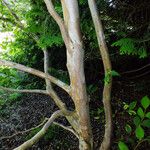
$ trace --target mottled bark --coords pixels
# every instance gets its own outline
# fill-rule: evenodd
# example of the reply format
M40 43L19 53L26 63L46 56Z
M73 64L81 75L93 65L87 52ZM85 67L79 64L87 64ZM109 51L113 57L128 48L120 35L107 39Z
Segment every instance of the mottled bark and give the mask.
M70 92L71 97L75 104L75 109L77 118L76 118L79 125L77 130L76 132L79 134L79 144L80 150L88 150L92 149L93 145L92 133L91 130L89 112L89 103L87 98L86 87L84 71L84 66L83 62L84 54L83 46L81 37L79 17L78 2L77 0L72 1L68 0L61 0L62 4L64 20L58 16L58 15L54 9L51 0L44 0L51 15L56 21L60 28L62 35L63 39L64 39L67 50L67 66L70 78L70 82L71 94Z

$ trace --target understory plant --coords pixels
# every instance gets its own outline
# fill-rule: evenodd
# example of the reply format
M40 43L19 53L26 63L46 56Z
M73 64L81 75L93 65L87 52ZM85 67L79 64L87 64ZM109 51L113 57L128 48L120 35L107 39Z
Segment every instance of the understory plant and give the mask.
M142 144L142 143L146 142L150 142L150 137L148 133L146 132L150 130L150 100L148 96L144 96L141 100L139 104L138 105L138 101L134 101L129 104L125 103L124 102L124 107L125 113L129 113L128 114L131 118L132 119L128 122L126 124L124 128L126 132L128 137L128 141L123 141L123 140L118 142L118 146L120 150L127 150L130 148L128 147L132 147L132 149L137 150ZM130 146L128 146L129 144Z

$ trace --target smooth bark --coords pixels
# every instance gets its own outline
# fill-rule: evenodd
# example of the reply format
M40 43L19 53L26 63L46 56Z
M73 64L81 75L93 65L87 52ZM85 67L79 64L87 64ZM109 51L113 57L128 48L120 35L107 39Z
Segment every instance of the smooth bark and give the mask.
M0 89L5 91L12 92L25 93L36 93L49 95L48 94L46 91L47 90L42 90L36 89L32 90L26 89L16 89L8 88L0 86Z
M91 13L95 28L97 37L98 43L100 49L100 53L102 58L103 64L104 65L105 77L108 77L109 79L109 81L104 83L103 96L103 102L105 114L105 131L104 138L100 147L100 150L109 150L110 148L111 143L112 129L112 117L111 102L111 95L112 77L111 72L112 70L111 63L108 50L106 43L103 29L100 17L98 13L98 12L95 0L88 0L88 2Z
M0 66L6 66L20 70L34 75L40 77L44 79L46 79L50 80L50 81L63 89L68 93L70 92L70 87L66 84L58 79L50 75L48 75L44 73L41 71L28 67L24 66L25 65L18 64L14 62L4 60L0 59Z

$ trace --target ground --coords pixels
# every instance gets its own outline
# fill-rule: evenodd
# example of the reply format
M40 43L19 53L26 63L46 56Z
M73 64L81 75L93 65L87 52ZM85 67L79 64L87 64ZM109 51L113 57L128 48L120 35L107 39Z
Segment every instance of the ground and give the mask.
M29 132L25 134L21 134L11 137L7 137L17 133L20 131L24 131L31 128L36 126L42 122L45 117L49 117L54 111L58 109L50 98L47 96L39 94L23 94L20 100L2 109L0 115L0 137L1 135L0 142L0 150L10 150L20 145L24 141L28 139L36 133L39 129ZM113 85L112 96L113 123L114 125L113 139L112 150L117 150L117 142L123 137L125 141L129 140L125 130L125 126L127 122L132 122L132 118L123 108L124 104L122 103L124 102L128 103L134 100L140 101L143 96L150 94L150 79L148 74L144 79L139 78L132 80L123 80L119 78L114 79ZM35 150L78 150L78 142L75 136L68 132L63 130L63 129L53 125L48 132L48 134L30 149ZM104 114L101 99L102 86L100 86L97 91L90 96L90 109L91 119L94 137L94 150L98 149L100 141L101 141L104 133ZM67 104L68 107L73 107L67 95L58 89L56 89L59 94ZM138 150L150 150L150 145L146 142L144 142L140 145ZM56 120L65 125L69 123L63 118ZM149 135L150 131L146 129L146 135ZM131 150L134 149L132 146L130 146ZM136 139L134 142L136 143Z

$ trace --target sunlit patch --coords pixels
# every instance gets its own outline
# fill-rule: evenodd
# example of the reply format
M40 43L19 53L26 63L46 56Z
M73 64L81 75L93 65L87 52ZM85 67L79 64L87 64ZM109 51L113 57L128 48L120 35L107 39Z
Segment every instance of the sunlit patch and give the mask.
M14 40L13 33L11 32L0 32L0 44L1 44L3 43L1 42L6 42L4 41L10 42ZM0 45L0 54L3 50L1 45Z

